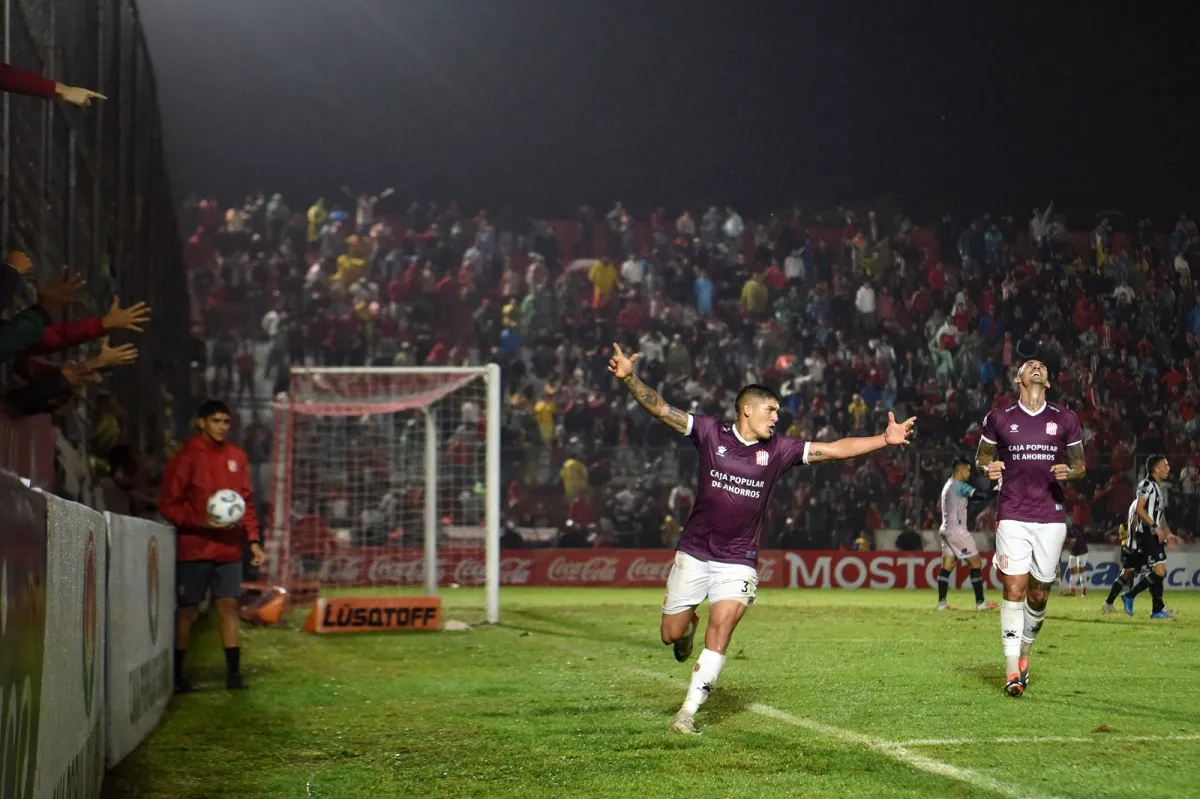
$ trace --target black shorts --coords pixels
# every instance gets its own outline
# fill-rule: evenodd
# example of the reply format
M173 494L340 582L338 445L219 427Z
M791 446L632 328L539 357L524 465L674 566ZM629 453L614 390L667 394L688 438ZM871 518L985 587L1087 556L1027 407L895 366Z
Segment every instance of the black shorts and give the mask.
M1165 545L1153 534L1138 535L1131 542L1132 546L1123 548L1121 552L1121 565L1123 570L1132 570L1136 571L1162 563L1166 563Z
M242 562L219 563L212 561L179 561L177 567L178 605L182 607L194 607L200 605L204 600L211 586L213 599L224 598L240 598L242 591Z

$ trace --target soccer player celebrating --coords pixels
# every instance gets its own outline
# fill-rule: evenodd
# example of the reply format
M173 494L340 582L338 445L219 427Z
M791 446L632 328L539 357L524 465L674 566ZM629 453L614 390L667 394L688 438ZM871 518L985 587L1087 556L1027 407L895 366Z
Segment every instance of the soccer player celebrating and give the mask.
M1163 584L1166 574L1166 546L1173 546L1179 541L1167 525L1163 516L1164 503L1160 485L1170 474L1170 465L1165 455L1150 456L1147 462L1147 477L1139 483L1136 498L1129 509L1128 534L1122 545L1122 570L1114 584L1103 608L1104 612L1113 612L1113 603L1116 597L1140 571L1146 570L1147 574L1123 594L1123 602L1127 615L1134 616L1134 597L1149 586L1153 604L1151 619L1168 620L1173 618L1163 605Z
M677 432L689 436L698 449L700 469L696 501L679 540L674 564L668 579L661 620L661 641L674 647L675 660L685 663L690 657L699 618L694 609L707 597L709 601L709 618L702 651L695 665L686 697L670 728L674 733L697 734L693 716L707 699L725 664L725 654L735 628L756 596L758 551L763 523L779 477L798 463L810 464L858 457L889 446L907 445L916 418L898 424L891 413L886 431L881 435L843 439L828 443L806 442L774 433L781 401L771 389L753 384L742 388L735 401L736 419L732 424L707 416L690 414L667 404L660 395L637 378L633 370L638 355L627 357L615 343L608 370L626 385L636 400L649 414Z
M1007 680L1004 689L1009 696L1020 697L1027 688L1031 648L1044 622L1049 589L1054 585L1060 555L1066 536L1065 498L1060 482L1079 479L1086 474L1080 422L1072 410L1046 402L1045 394L1049 384L1048 368L1035 358L1022 364L1017 373L1018 404L987 414L977 453L977 466L999 485L995 563L1003 581L1003 601L1000 614Z
M971 464L966 459L957 459L952 466L952 474L943 487L940 502L942 521L939 532L942 540L943 563L938 578L938 604L936 609L940 611L952 609L947 600L947 595L951 573L959 562L966 562L970 569L970 580L974 591L977 610L993 610L998 606L985 600L982 573L982 562L973 538L967 530L967 517L969 500L984 498L967 482L971 472Z

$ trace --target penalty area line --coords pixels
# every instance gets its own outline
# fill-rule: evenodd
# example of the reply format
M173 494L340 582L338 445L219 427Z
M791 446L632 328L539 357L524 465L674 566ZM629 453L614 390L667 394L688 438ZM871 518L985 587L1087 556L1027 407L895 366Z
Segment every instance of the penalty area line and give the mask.
M904 742L889 741L792 714L775 707L754 702L746 708L756 714L792 725L855 746L869 748L913 769L953 779L1013 799L1053 799L1053 797L1035 792L1023 787L1003 782L980 772L934 759L908 749ZM679 685L681 681L668 675L645 669L629 669L631 673Z
M911 739L896 742L903 746L954 746L1057 743L1061 744L1078 743L1102 743L1107 741L1120 742L1183 742L1200 740L1200 734L1130 735L1103 733L1096 733L1090 736L1038 736L1016 737L976 738Z

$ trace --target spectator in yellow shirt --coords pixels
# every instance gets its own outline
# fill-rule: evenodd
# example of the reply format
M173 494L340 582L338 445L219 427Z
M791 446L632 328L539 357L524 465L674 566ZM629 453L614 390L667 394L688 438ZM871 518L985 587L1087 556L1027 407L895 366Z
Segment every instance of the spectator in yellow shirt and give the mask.
M851 417L852 423L852 430L856 432L865 429L865 423L870 411L866 403L860 395L855 394L847 410Z
M363 259L354 257L348 254L343 254L337 258L337 272L334 279L347 287L351 286L364 272L366 263Z
M606 258L600 258L590 268L588 275L593 284L594 290L594 307L598 308L606 306L611 298L618 279L617 271Z
M560 470L560 477L563 484L565 497L568 502L587 494L589 475L587 467L577 459L567 458Z
M768 312L769 291L760 274L756 273L744 284L741 294L741 304L743 312L749 315L762 315Z
M681 526L673 514L666 514L660 527L661 543L664 548L672 549L676 546L681 533Z
M544 443L549 444L554 440L556 421L557 408L554 398L555 391L553 387L548 385L545 389L545 395L534 405L533 412L537 422L540 435Z
M311 245L319 240L322 229L329 219L329 214L325 206L324 198L319 198L308 210L307 214L308 224L308 241Z

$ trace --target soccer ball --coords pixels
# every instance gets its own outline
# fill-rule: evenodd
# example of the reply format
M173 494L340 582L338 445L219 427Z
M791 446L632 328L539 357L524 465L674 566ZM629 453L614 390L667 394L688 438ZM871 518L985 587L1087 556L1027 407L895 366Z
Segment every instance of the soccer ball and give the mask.
M241 521L246 511L246 505L244 499L235 491L227 489L216 492L208 501L207 506L208 517L213 523L221 525L230 525Z

